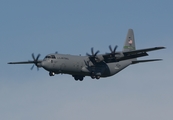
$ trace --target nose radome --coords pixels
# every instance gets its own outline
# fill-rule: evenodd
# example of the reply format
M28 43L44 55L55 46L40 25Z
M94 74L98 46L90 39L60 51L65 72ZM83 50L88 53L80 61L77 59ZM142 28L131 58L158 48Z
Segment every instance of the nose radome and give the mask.
M42 60L41 65L43 68L48 69L49 68L49 64L48 61L43 61Z
M42 67L45 67L45 61L42 61L41 64Z

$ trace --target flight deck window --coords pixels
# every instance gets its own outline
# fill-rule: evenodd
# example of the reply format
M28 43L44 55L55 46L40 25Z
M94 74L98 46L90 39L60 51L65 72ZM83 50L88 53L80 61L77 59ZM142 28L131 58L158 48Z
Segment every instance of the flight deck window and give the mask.
M45 58L52 58L50 56L46 56Z
M47 58L55 59L57 58L53 55L49 56L44 57Z
M53 55L51 55L52 60L53 59L55 59L57 58Z

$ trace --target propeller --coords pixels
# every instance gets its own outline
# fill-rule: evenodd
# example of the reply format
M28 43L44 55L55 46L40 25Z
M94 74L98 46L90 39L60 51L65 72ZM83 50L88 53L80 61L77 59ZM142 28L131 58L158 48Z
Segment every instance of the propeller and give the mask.
M92 46L91 50L91 54L86 53L86 55L92 58L96 58L97 55L100 51L99 50L94 53L94 48Z
M39 70L38 63L39 63L38 60L40 56L40 55L39 53L35 59L34 53L32 53L33 62L34 64L31 68L32 71L35 65L36 67L37 65L37 70Z
M84 60L86 66L89 67L90 65L89 66L89 61L86 61Z
M111 52L110 54L114 56L116 54L116 50L118 46L116 45L113 50L110 44L109 47L109 48Z

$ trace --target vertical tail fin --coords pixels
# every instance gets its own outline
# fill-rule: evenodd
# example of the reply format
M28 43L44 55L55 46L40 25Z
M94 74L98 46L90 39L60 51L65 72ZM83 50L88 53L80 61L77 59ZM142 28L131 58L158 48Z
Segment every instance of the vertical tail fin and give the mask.
M134 34L132 29L129 29L127 34L125 43L123 49L123 51L129 51L136 50L135 43Z
M129 29L126 37L125 43L123 49L124 53L126 51L131 51L136 50L135 41L133 29ZM134 58L130 60L136 61L137 59L138 58Z

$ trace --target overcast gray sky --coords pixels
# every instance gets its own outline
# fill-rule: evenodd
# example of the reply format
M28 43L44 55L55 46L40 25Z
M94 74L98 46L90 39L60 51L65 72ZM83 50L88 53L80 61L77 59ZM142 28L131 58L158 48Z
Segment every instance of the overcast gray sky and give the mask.
M0 120L78 120L111 120L115 119L124 120L171 120L173 117L173 64L173 9L173 0L152 0L148 1L144 0L121 0L117 1L113 0L106 1L102 0L72 0L74 1L64 0L60 1L54 0L28 0L0 0L0 53L1 59L0 66ZM14 61L32 60L31 53L41 54L40 59L43 59L45 55L57 51L66 54L84 55L89 52L91 47L104 53L109 51L108 46L111 45L113 46L118 45L118 51L122 50L126 35L129 28L134 30L137 49L159 46L164 46L168 49L152 52L151 51L150 56L142 59L163 58L163 61L159 62L146 63L130 66L116 75L111 77L105 78L98 80L94 80L86 76L83 82L76 81L69 75L57 75L53 77L49 77L48 72L42 69L37 72L36 67L32 72L30 69L32 65L8 65L7 62Z

